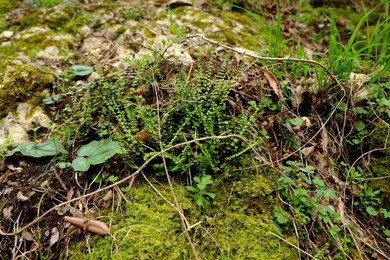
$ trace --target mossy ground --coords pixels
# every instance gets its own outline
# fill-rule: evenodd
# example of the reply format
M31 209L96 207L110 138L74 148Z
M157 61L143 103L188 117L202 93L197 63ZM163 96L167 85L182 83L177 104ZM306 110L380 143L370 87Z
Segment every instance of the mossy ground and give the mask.
M53 45L61 50L61 59L53 61L40 60L41 64L48 64L66 71L71 64L93 63L105 66L113 52L107 52L98 59L92 55L80 52L81 46L86 36L79 31L85 25L97 36L113 41L127 34L119 44L136 46L136 51L147 48L161 35L184 40L187 33L194 31L227 44L261 52L268 47L261 26L241 8L226 9L226 3L210 1L211 7L218 6L217 14L185 6L168 8L150 4L150 9L144 8L143 2L133 3L120 2L120 6L115 6L116 1L94 1L89 4L69 2L57 5L60 1L41 1L35 6L22 1L0 0L0 30L12 30L18 37L3 40L0 50L0 58L6 60L15 58L21 54L33 59L39 59L37 54ZM245 166L260 169L259 165L243 162L239 157L241 169L229 170L229 166L220 171L211 163L202 169L202 174L211 172L214 182L210 189L216 195L205 212L194 204L184 187L187 183L177 179L188 167L176 170L174 191L190 224L200 223L191 228L191 236L202 259L297 259L297 250L272 234L280 235L293 245L301 246L290 230L281 230L275 222L273 209L276 197L273 176L266 176L263 171L244 170ZM113 202L112 207L105 209L96 203L101 220L110 224L111 236L78 237L78 242L70 244L69 258L77 259L192 259L192 253L188 242L183 234L178 213L146 183L138 177L135 187L125 194L129 202ZM70 130L62 131L76 132L69 138L68 147L75 152L82 142L101 138L109 133L108 126L116 126L111 131L127 140L131 149L128 160L134 159L151 145L158 149L157 119L140 125L131 113L122 113L127 109L134 107L138 117L147 118L155 115L156 105L152 86L146 85L146 67L155 69L155 61L146 60L147 65L140 74L138 70L128 72L125 77L140 77L136 83L125 82L125 91L120 92L115 80L106 81L106 88L103 93L118 92L116 98L104 100L105 95L100 95L92 100L85 96L86 91L84 79L78 82L65 78L66 92L56 94L67 95L77 88L76 94L67 114L62 109L59 113L65 116L78 113L82 114L73 124ZM240 78L244 87L221 99L221 110L213 111L218 115L227 112L223 120L219 117L205 118L203 126L195 125L190 121L183 123L179 120L186 113L190 114L198 106L182 104L189 100L182 88L175 96L169 93L169 87L160 91L161 97L178 98L168 106L164 136L169 141L182 138L186 140L193 138L210 121L217 120L219 125L203 135L223 134L228 124L237 119L239 112L233 112L227 101L236 101L238 110L248 111L248 125L251 113L262 109L261 114L251 117L257 130L269 126L276 138L272 152L281 157L292 152L284 136L287 131L293 140L300 140L290 125L286 127L286 115L275 110L264 112L262 103L267 82L264 78L255 80L255 84L244 85L254 78L248 73L250 79ZM3 80L0 92L0 117L14 109L15 102L28 101L36 104L40 102L40 91L55 81L52 70L47 67L1 61L0 66L0 75ZM322 15L334 13L337 21L347 16L351 24L356 24L361 15L352 8L341 9L337 7L312 9L306 2L296 14L291 14L291 18L306 24L301 35L306 40L319 41L326 44L329 31L327 19ZM373 187L388 192L388 151L372 159ZM126 104L104 111L108 116L101 120L93 117L98 113L87 114L104 101L112 104L131 93L135 97L126 99ZM202 87L216 89L221 85L208 85L202 82L192 96L200 97L188 103L205 104L204 111L193 116L202 116L210 112L210 95L203 96L196 91L204 91ZM262 20L272 15L274 23L276 9L272 7L269 14L259 9L256 1L229 1L256 13ZM199 152L202 145L197 144L197 151L184 158L181 151L172 152L169 159L197 161L192 165L199 166L208 154ZM380 131L388 131L385 125L372 136L373 147L382 147L385 140ZM75 189L80 187L73 171L66 169L62 175ZM321 249L330 246L322 240L313 238L314 248L303 248L322 255ZM147 176L164 175L162 164L156 164L145 170ZM214 55L209 44L204 48L189 50L195 56ZM165 197L172 201L171 193L163 179L159 179L163 184L154 184ZM154 135L148 136L147 143L140 142L136 135L146 128L154 131ZM215 147L211 141L208 147L214 148L214 155L228 154L226 143ZM112 169L104 170L104 174L116 174L123 178L123 173L114 167L121 164L112 160ZM341 25L343 41L353 30L353 25ZM62 218L54 213L52 226L63 226ZM176 67L162 73L162 81L178 71ZM62 189L51 171L48 177L58 191ZM285 74L281 80L297 77L281 69L279 74ZM277 53L288 54L288 46L283 46ZM52 206L53 201L45 199L45 210ZM45 30L38 33L27 32L34 27ZM192 75L187 71L181 81L188 81ZM247 105L249 98L256 100L254 108ZM69 96L61 100L61 105L71 103ZM136 168L144 158L138 158L131 167ZM273 102L271 91L269 86L267 96L269 102ZM42 254L51 255L49 246L47 251L41 246ZM13 245L11 236L5 250L9 250ZM278 73L278 64L272 64L274 74ZM343 242L344 248L355 247L351 243ZM314 220L303 229L322 222ZM299 239L311 238L304 231ZM55 162L69 160L73 158L57 158ZM13 10L18 10L5 18L4 14ZM90 176L84 176L84 183L90 182ZM85 135L83 139L77 138L80 131ZM1 208L9 206L1 199ZM81 110L75 109L77 104L81 104ZM16 166L18 157L12 159ZM47 238L41 245L49 244ZM383 207L390 207L385 200ZM85 129L78 128L85 123ZM261 98L253 98L257 93ZM241 132L250 135L247 130ZM241 131L239 126L234 131ZM278 151L279 147L287 150ZM197 78L208 78L204 75ZM310 189L316 190L313 184ZM148 101L150 106L144 106ZM192 152L190 147L186 152ZM333 182L328 185L333 188Z
M190 225L201 222L191 229L191 235L199 253L200 259L294 259L297 255L296 250L270 233L272 232L281 235L281 230L273 221L272 210L273 206L272 184L267 177L260 173L244 170L216 177L216 183L213 190L217 194L216 198L210 205L209 213L207 215L187 197L183 185L178 182L174 185L174 191ZM127 195L129 202L113 206L117 209L100 211L100 216L106 216L107 222L111 223L111 236L94 236L87 246L83 240L70 248L69 257L76 259L193 259L192 253L187 240L182 232L179 215L175 209L171 206L152 189L148 183L143 183L130 191ZM156 183L154 185L165 198L172 201L171 194L167 186ZM291 244L297 244L294 237L287 238Z

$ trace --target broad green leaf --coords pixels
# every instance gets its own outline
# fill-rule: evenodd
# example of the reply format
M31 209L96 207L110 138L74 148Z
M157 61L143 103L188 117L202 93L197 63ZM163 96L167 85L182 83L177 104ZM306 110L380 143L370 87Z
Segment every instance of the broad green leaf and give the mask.
M289 218L290 216L290 214L286 212L282 209L280 210L282 211L281 213L277 207L274 207L274 213L278 223L281 224L286 224L288 221L288 217L287 219L284 215L288 216Z
M206 195L213 199L215 198L216 194L214 193L208 192L204 194L206 194Z
M359 131L359 132L365 129L366 127L366 126L363 122L359 120L360 121L356 121L355 126L357 131Z
M379 211L384 218L390 218L390 211L389 211L385 208L381 208Z
M86 171L90 168L90 164L86 158L82 157L78 157L72 161L72 166L75 171Z
M372 216L376 216L378 212L372 207L370 206L366 208L367 213Z
M302 125L303 121L301 118L296 118L288 120L288 123L295 126L299 126Z
M209 175L204 175L206 176L202 177L202 184L206 185L211 184L214 182L211 180L211 176Z
M352 110L355 112L359 114L366 114L369 112L367 110L361 107L356 107Z
M52 137L54 138L50 138L46 141L39 144L37 144L34 142L28 142L20 144L14 149L7 153L6 156L10 156L14 154L15 152L19 152L26 156L29 156L37 158L48 156L53 156L57 155L61 153L67 153L65 149L63 147L59 142L57 137Z
M119 179L119 177L111 175L110 175L107 180L108 181L114 183Z
M196 188L195 188L192 186L186 186L186 188L188 191L195 192L197 191Z
M121 148L118 143L109 139L98 141L93 141L88 144L81 147L77 153L78 157L72 161L72 167L77 171L85 171L89 169L90 165L94 165L103 163L114 155L121 152Z
M317 185L317 186L321 188L325 187L325 183L317 176L315 176L313 180L313 183Z
M118 142L113 141L110 139L104 139L106 140L97 141L93 141L88 144L81 147L77 153L78 156L83 157L87 157L88 162L92 165L100 164L103 163L114 155L121 152L121 148Z
M85 76L91 74L93 71L93 67L86 65L73 65L71 70L74 75L79 76Z
M337 198L333 189L327 188L322 191L322 196L325 198L335 199Z

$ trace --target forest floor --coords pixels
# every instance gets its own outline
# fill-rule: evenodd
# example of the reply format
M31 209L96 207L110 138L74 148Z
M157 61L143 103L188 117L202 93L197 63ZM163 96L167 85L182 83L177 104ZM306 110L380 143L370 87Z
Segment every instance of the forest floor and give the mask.
M389 140L390 127L389 64L390 28L389 3L346 1L283 1L277 5L272 1L72 1L50 0L28 1L0 0L0 208L0 259L297 259L390 259Z

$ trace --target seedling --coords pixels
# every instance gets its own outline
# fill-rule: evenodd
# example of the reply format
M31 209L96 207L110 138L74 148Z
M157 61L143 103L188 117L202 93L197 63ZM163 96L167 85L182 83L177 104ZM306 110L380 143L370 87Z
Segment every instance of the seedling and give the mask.
M194 182L197 183L195 186L187 186L186 188L190 193L189 197L192 197L195 201L197 205L201 207L207 211L208 209L209 201L208 201L210 198L213 199L215 198L215 193L209 192L207 190L207 186L213 183L213 182L210 175L205 175L201 177L194 177Z

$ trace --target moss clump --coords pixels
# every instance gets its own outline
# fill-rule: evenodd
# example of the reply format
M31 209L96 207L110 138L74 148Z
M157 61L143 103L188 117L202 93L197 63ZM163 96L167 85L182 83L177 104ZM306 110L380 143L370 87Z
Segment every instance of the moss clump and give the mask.
M19 1L11 0L0 0L0 14L3 14L8 12L12 10L15 3Z
M0 64L1 69L0 76L0 93L0 118L4 116L9 112L14 110L17 106L17 102L21 102L29 100L35 92L43 89L53 82L55 78L49 70L43 67L39 68L32 65L27 65L7 63Z
M385 147L387 148L382 151L378 152L373 156L371 163L373 177L380 177L380 178L372 180L372 183L375 188L378 188L385 192L390 190L390 183L387 178L382 177L389 177L390 173L388 169L390 168L390 161L388 158L390 155L390 141L388 138L387 134L383 134L388 132L388 125L384 124L378 124L370 136L369 142L372 148Z
M83 242L78 244L73 247L69 255L72 259L182 259L182 256L187 256L191 254L191 250L184 236L181 235L181 226L179 216L175 210L159 196L146 184L136 189L132 190L131 201L125 205L122 214L113 214L112 219L111 233L113 238L108 236L104 237L94 236L90 244L91 248L89 256ZM184 197L184 189L178 186L174 189L184 210L190 210L193 214L198 215L201 213L199 209L195 208L188 199ZM170 200L170 191L165 187L159 187L160 192Z
M215 181L215 186L213 190L217 195L215 200L210 205L210 213L206 215L185 196L184 185L175 185L174 190L190 225L198 222L202 222L191 229L191 235L201 259L219 259L227 256L233 259L293 259L297 257L296 250L281 241L268 232L281 233L280 229L272 220L272 212L273 198L271 184L267 177L251 172L236 172L236 176L220 175ZM147 184L143 184L138 188L132 190L131 201L125 205L122 214L107 212L112 215L111 237L104 237L94 236L90 243L90 253L85 247L84 241L72 246L69 256L76 259L193 259L192 252L183 234L178 213ZM168 186L158 186L159 190L168 200L172 201ZM289 242L296 243L295 238L288 238Z

